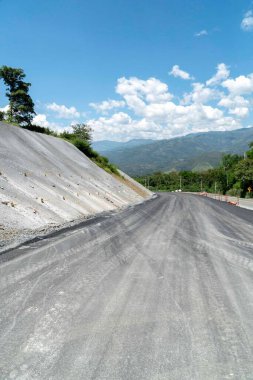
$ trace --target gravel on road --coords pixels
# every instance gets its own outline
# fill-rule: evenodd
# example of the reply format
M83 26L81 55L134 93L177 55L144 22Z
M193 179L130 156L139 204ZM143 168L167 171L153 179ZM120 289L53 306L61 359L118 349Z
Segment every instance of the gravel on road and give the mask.
M120 379L124 380L199 379L253 379L253 212L209 199L187 194L164 193L153 199L88 224L71 229L55 236L20 247L1 256L0 299L0 379Z

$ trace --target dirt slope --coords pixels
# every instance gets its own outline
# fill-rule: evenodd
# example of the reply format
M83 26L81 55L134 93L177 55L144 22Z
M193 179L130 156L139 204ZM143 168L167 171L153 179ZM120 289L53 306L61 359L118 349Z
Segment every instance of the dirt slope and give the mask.
M65 223L82 219L100 212L116 209L138 202L152 194L143 188L141 193L134 190L134 186L129 187L126 181L120 181L97 166L71 144L60 139L32 132L16 127L0 123L0 245L3 246L18 239L23 240L32 234L49 230Z

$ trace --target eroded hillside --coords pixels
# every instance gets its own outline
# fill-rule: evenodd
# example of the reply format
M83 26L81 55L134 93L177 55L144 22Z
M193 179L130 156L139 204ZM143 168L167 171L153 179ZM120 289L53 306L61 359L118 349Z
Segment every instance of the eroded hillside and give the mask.
M52 230L64 224L79 220L101 212L120 208L138 202L151 195L145 188L140 189L139 184L135 186L133 182L130 183L128 179L118 179L105 172L72 145L60 139L54 137L32 132L0 122L0 243L2 248L11 243L26 239L32 235Z

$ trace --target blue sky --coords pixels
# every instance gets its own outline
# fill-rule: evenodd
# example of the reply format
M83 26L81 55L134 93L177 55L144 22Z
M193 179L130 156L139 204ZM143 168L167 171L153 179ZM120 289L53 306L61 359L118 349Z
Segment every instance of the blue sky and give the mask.
M31 94L36 104L36 123L60 130L75 122L88 122L94 130L94 139L127 140L133 138L167 138L199 131L232 129L253 126L252 112L253 92L253 2L244 0L225 0L221 1L201 0L53 0L0 0L0 64L23 68L32 85ZM5 107L7 102L4 96L4 85L0 84L0 107Z

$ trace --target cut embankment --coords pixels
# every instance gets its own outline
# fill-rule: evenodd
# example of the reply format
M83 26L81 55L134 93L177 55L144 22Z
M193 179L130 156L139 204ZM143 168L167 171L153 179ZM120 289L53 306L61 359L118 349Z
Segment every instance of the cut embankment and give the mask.
M136 184L133 180L118 178L109 174L95 164L71 144L61 139L25 130L21 128L0 123L0 249L10 244L16 243L42 232L50 231L67 223L78 221L104 211L114 210L141 201L151 195L148 190Z

